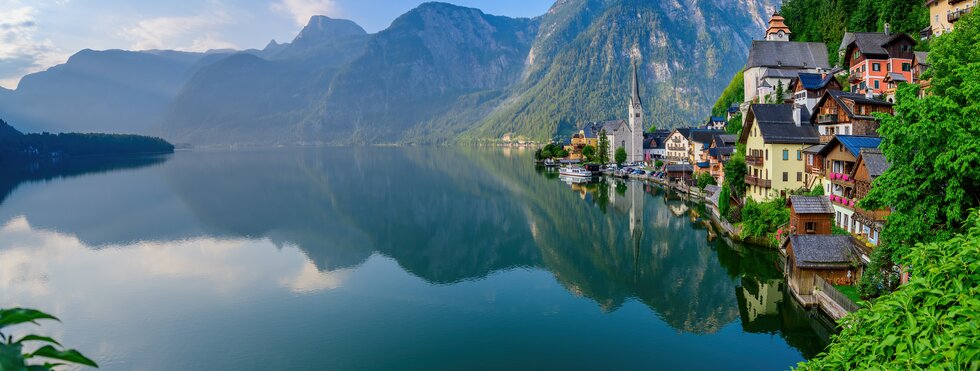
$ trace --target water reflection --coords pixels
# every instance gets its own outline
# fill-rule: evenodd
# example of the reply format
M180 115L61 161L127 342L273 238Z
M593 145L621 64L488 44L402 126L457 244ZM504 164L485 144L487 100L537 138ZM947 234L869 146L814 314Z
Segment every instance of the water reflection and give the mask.
M471 327L462 313L525 313L520 319L487 315L502 327L536 318L543 311L565 313L564 322L586 308L559 298L538 275L523 272L545 272L567 292L586 299L607 315L591 321L604 324L637 303L649 309L630 320L639 324L652 313L674 331L753 343L728 329L741 323L741 333L777 335L798 353L768 350L767 361L784 366L820 351L828 333L787 296L772 253L731 245L721 240L709 241L705 228L691 221L691 204L646 184L616 180L567 185L554 174L528 165L528 153L516 151L506 155L478 149L414 148L326 149L180 153L156 168L112 172L17 189L0 207L0 304L39 303L71 308L113 305L127 307L124 292L142 303L138 308L156 312L164 293L190 289L180 294L181 300L248 302L280 298L280 291L303 296L337 291L347 306L341 317L408 316L397 303L433 301L460 312L440 310L447 332ZM90 316L134 316L129 310L118 309L78 310ZM401 269L377 268L367 263L380 253ZM483 330L488 339L463 348L472 353L505 332ZM733 346L730 361L764 349ZM403 283L399 271L422 279L426 287ZM167 315L176 320L190 310L216 310L196 306ZM352 320L347 330L365 332L362 320ZM108 334L100 334L97 344L115 344ZM463 293L473 285L491 286L476 293ZM433 332L434 319L416 320ZM364 339L349 346L379 346ZM517 276L539 284L511 282ZM115 330L134 336L136 332L119 326Z

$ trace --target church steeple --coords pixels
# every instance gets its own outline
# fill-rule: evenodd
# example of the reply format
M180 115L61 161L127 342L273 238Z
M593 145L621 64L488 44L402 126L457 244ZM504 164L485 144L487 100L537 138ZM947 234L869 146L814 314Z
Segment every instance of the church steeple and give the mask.
M632 64L632 81L631 85L632 91L631 100L630 102L631 106L640 107L642 106L642 102L640 96L639 85L639 81L636 63L634 61Z
M771 41L789 41L789 39L791 32L788 26L784 22L785 20L778 12L774 12L769 22L769 25L766 31L766 35L765 39Z

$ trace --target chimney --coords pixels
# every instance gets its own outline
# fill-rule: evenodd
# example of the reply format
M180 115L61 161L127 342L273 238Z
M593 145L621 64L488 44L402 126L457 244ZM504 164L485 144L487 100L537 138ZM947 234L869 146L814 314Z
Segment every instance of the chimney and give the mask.
M802 110L800 105L794 104L793 107L793 118L795 126L800 127L802 123Z
M886 36L890 36L890 25L889 23L885 23L884 26L884 33Z

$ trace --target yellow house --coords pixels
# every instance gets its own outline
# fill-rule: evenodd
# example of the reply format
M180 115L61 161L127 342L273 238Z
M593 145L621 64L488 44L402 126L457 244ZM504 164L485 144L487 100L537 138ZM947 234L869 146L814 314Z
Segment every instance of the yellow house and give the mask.
M929 10L930 28L923 32L923 36L938 36L953 30L957 20L977 6L977 0L928 0L924 3Z
M809 123L809 112L804 108L787 104L752 104L748 110L739 142L746 145L746 153L747 175L745 179L747 185L746 196L757 201L761 201L786 196L789 191L805 188L805 158L803 149L819 143L819 134L816 128Z

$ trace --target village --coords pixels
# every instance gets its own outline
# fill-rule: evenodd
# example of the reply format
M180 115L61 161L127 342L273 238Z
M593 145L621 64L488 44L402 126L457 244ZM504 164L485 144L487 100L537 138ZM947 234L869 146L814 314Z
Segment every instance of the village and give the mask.
M700 125L666 130L645 130L638 69L633 65L627 119L581 125L578 131L561 143L551 144L535 153L541 165L559 167L561 176L576 182L601 176L647 180L705 201L720 232L732 239L776 249L793 298L806 307L817 307L836 320L858 309L859 298L855 288L880 241L890 207L869 210L860 206L878 179L891 165L881 150L880 115L893 115L896 93L901 84L930 85L922 76L929 67L927 52L914 51L919 41L950 31L957 18L972 8L951 10L945 1L929 1L931 27L916 37L891 31L886 23L883 32L846 33L838 49L838 67L829 63L827 44L789 41L793 31L778 12L772 14L763 38L752 43L748 61L742 72L744 97L729 106L724 116L712 116ZM787 221L755 236L745 231L740 210L749 205L774 204L789 216ZM902 285L908 280L908 271L899 273Z

